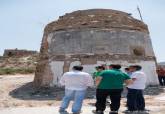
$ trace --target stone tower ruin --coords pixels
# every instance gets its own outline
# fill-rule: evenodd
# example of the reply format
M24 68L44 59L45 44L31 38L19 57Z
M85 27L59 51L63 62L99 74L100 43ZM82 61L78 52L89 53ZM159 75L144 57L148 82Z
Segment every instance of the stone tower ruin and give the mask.
M113 63L122 64L123 68L133 64L138 64L143 66L143 70L147 75L147 85L154 85L158 84L157 76L156 71L156 61L155 56L153 50L148 28L146 24L134 18L129 14L124 12L108 9L92 9L90 10L82 10L68 13L63 16L59 17L59 19L47 25L45 28L40 51L40 58L37 65L35 76L34 83L36 87L51 86L58 85L58 82L63 73L71 70L72 66L80 64L84 66L84 71L91 73L94 71L95 66L102 64L109 64Z

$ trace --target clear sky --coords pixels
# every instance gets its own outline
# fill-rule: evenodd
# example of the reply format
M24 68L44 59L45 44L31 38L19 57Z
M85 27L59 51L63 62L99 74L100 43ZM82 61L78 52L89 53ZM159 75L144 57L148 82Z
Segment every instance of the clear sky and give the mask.
M132 13L134 17L140 19L137 10L137 4L140 7L142 14L144 22L149 25L150 34L155 53L158 61L165 61L165 39L163 39L165 31L165 0L0 0L0 55L2 55L5 48L6 49L14 48L23 49L37 50L39 51L43 33L43 30L46 24L50 22L58 19L58 17L67 13L77 10L97 8L112 9L124 11L130 13Z

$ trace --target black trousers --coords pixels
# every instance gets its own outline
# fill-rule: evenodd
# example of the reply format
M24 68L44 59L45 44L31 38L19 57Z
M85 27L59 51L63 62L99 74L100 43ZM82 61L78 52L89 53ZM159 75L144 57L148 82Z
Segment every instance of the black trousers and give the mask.
M159 82L161 86L165 86L165 76L158 76Z
M127 104L128 110L133 111L135 111L140 110L138 111L142 110L141 111L145 109L145 100L143 96L143 90L133 89L128 88L127 100Z
M104 111L106 107L106 100L109 95L111 102L110 107L111 111L118 111L120 107L121 94L123 90L124 89L97 89L96 94L96 101L97 99L96 104L96 111Z

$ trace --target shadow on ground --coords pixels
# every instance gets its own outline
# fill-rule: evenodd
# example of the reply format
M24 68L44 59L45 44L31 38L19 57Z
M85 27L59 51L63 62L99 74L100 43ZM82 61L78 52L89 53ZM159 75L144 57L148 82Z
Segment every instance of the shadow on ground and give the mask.
M159 94L164 92L164 87L158 86L149 86L145 89L144 94L145 95L154 95L152 96L156 95L160 95Z
M25 83L27 84L20 86L22 87L16 88L17 89L11 91L9 94L11 96L15 98L21 99L24 100L61 100L64 94L64 88L57 87L47 88L34 89L33 86L32 82L28 83ZM163 92L165 90L162 87L158 86L150 86L146 88L144 92L145 95L157 95ZM93 88L89 88L87 92L86 98L91 99L93 99L95 95L95 89ZM123 92L123 94L127 94L124 92ZM126 95L122 95L124 96Z
M33 84L31 81L30 83L26 83L26 84L21 86L21 87L15 89L9 92L9 95L13 97L13 98L17 98L23 100L61 100L64 95L64 88L60 87L54 87L48 88L44 87L46 88L35 89L33 88ZM88 89L88 91L86 97L86 98L90 99L94 97L95 91L95 89Z
M50 100L61 99L61 97L64 93L64 89L62 88L52 87L54 88L46 88L34 89L33 84L31 81L30 83L26 83L26 84L21 86L21 87L15 89L9 92L9 95L15 98L16 98L24 100Z
M159 95L159 94L164 92L164 87L158 86L148 86L144 91L144 95L148 95L152 96ZM122 97L125 98L126 98L127 95L127 91L128 92L126 88L123 90Z

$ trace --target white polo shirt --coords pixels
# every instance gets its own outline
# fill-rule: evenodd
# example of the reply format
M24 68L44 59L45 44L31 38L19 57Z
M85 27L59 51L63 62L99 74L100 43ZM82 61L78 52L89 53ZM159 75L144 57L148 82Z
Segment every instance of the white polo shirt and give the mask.
M79 71L70 71L72 72L68 72L64 73L64 74L61 79L60 82L61 85L65 86L65 89L74 90L83 90L87 89L88 86L93 86L94 84L94 82L92 76L87 73Z
M147 78L144 72L142 71L136 71L132 73L131 77L132 79L135 78L136 79L133 83L133 84L127 86L128 88L133 89L145 89L146 83Z

